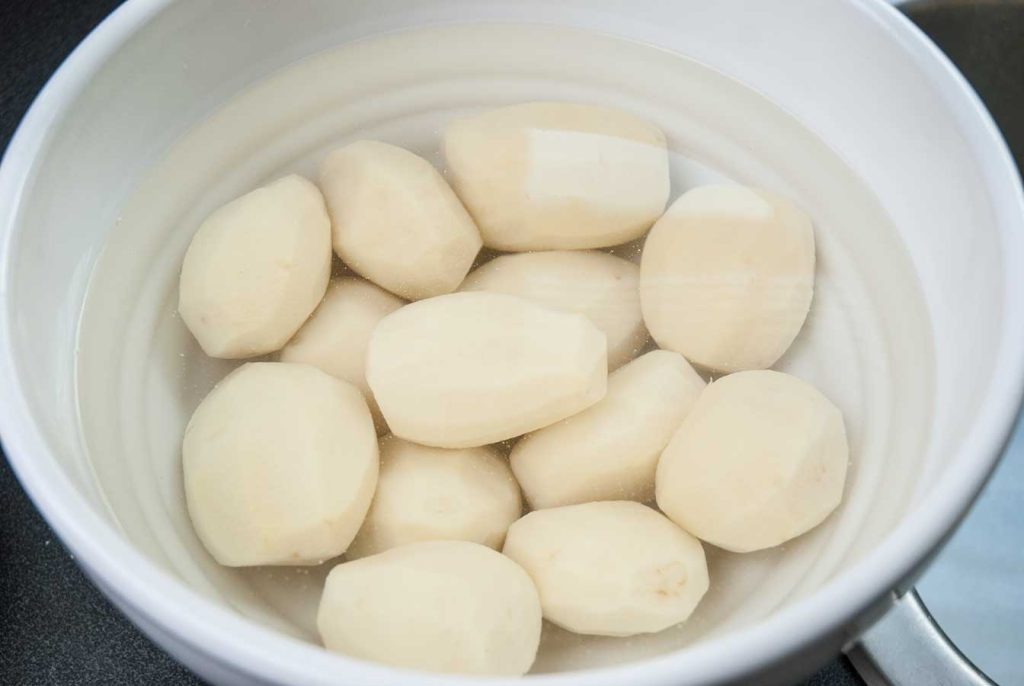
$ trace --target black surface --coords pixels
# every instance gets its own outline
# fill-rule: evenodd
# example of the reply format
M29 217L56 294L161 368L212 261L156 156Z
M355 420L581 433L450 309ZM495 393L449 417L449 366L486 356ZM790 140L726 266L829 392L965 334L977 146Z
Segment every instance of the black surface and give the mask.
M141 635L85 578L22 491L5 460L0 460L0 684L14 686L66 684L81 685L150 684L194 685L201 683ZM114 0L0 0L0 148L5 148L21 116L47 78L88 31L121 2ZM1022 111L1021 104L1007 100L1002 75L1022 72L1002 69L1003 60L1024 60L1024 19L1019 15L1024 3L994 2L981 9L962 3L916 3L910 14L945 47L985 98L1018 151L1024 149L1024 118L1010 114ZM855 686L862 683L844 658L839 658L809 680L806 686ZM958 5L935 11L934 5Z

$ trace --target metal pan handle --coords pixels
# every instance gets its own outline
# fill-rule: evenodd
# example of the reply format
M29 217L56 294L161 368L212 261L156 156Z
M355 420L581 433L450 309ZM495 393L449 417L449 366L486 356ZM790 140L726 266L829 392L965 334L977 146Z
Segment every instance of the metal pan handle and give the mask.
M995 686L993 682L964 655L955 646L937 624L914 589L897 599L893 607L845 652L856 670L869 686L918 686L925 684L932 686Z

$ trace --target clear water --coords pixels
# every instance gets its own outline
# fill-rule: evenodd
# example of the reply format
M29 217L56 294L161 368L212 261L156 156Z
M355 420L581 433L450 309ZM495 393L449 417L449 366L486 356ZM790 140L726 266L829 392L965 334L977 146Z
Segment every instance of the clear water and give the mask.
M696 184L724 179L765 187L795 198L815 219L818 254L817 289L808 322L779 367L815 383L845 411L853 455L844 504L823 526L779 549L739 556L708 547L712 587L691 621L659 634L628 639L583 638L546 625L536 672L620 662L663 653L757 620L816 589L882 537L902 515L919 480L931 408L932 365L925 311L914 275L896 232L869 192L813 134L756 93L693 61L644 45L571 29L516 25L480 25L417 30L359 42L302 61L227 99L217 113L198 123L139 182L111 235L92 277L80 329L77 380L81 426L96 479L127 538L186 583L252 619L315 643L313 619L323 577L330 567L227 569L214 564L194 536L184 507L179 454L182 429L204 393L238 363L205 358L175 313L177 278L183 252L202 218L222 203L282 174L296 171L313 178L320 159L333 147L365 137L405 146L441 166L439 135L450 118L487 107L530 100L567 100L616 106L653 121L669 135L674 196ZM619 251L634 260L640 248L635 243Z

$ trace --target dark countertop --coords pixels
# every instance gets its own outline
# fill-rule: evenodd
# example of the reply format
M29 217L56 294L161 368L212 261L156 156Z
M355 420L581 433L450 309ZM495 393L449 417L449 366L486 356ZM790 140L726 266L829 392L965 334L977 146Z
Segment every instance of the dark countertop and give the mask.
M25 496L5 460L0 460L0 684L15 686L69 684L80 686L106 684L200 684L198 680L139 633L87 580ZM5 148L21 116L51 73L82 38L118 4L120 0L11 0L0 4L0 149ZM1012 38L1021 35L1021 24L1010 21L1011 13L1022 19L1024 4L1010 1L981 3L947 2L911 2L908 11L951 55L986 100L1016 151L1024 150L1024 118L1009 116L1022 105L1008 100L1002 75L1015 72L996 68L1007 60L1024 61L1024 42ZM809 680L807 686L849 686L863 684L844 658L838 658Z

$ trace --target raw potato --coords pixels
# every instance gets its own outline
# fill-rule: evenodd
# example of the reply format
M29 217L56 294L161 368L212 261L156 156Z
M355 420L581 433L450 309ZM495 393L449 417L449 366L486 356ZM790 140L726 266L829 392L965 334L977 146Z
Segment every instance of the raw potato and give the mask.
M358 277L343 277L332 281L323 300L310 318L280 352L280 360L284 362L299 362L313 365L330 374L354 385L362 391L372 414L379 435L386 432L386 424L365 378L365 364L366 350L371 334L380 320L403 305L404 301L373 284Z
M605 500L634 500L646 503L654 498L655 473L661 453L706 384L683 357L674 352L658 350L647 353L609 375L607 395L597 404L561 422L527 435L514 446L511 455L511 467L531 507L537 509Z
M186 428L183 445L184 480L189 513L200 540L219 563L229 566L317 564L343 553L361 525L372 498L378 475L378 452L376 436L364 398L356 388L309 365L278 363L248 363L226 376L200 404Z
M327 287L331 266L331 227L320 192L310 181L292 174L238 198L212 213L199 227L185 255L180 278L179 314L208 356L220 358L245 358L276 351L288 341L319 303Z
M367 558L338 565L328 575L316 622L326 648L359 658L416 670L477 675L516 676L527 673L535 658L540 640L541 612L537 591L529 576L511 560L483 545L461 541L433 541L402 546Z
M584 316L546 308L517 297L483 292L451 294L407 305L381 321L371 337L367 357L367 380L394 435L420 444L453 448L481 446L511 438L563 419L599 401L605 394L607 377L606 336Z
M607 335L608 343L608 361L610 369L615 369L634 357L648 339L641 315L639 296L639 268L634 264L615 256L595 251L548 251L500 256L471 272L461 286L461 291L487 291L519 296L545 306L584 314Z
M809 217L790 202L775 195L738 186L714 185L694 189L681 196L654 226L645 243L641 267L641 300L645 324L660 347L683 353L690 362L709 369L725 372L771 367L783 354L797 335L807 315L813 295L815 256L813 229Z
M665 136L657 127L619 110L571 103L539 102L499 108L453 122L445 132L443 145L452 184L476 221L487 247L508 251L597 248L623 243L641 236L662 213L669 195L669 167Z
M746 552L777 546L815 527L840 504L848 461L848 447L842 415L832 403L808 383L783 373L772 371L747 371L723 377L708 386L662 454L656 477L657 504L669 518L699 538L729 551Z
M503 552L527 571L538 587L544 618L574 633L619 636L658 632L688 619L708 588L709 582L704 552L699 541L650 508L635 502L606 501L535 511L511 525Z
M431 540L464 540L482 544L496 549L501 547L510 524L520 517L522 510L520 491L505 459L492 447L467 448L455 450L422 446L391 436L381 442L381 464L377 490L362 528L347 552L349 559L375 554L401 545Z
M429 162L402 148L375 141L366 140L353 143L328 155L321 168L320 181L333 224L334 250L353 270L382 287L408 300L427 298L456 290L470 268L481 246L481 238L473 220L441 175Z

